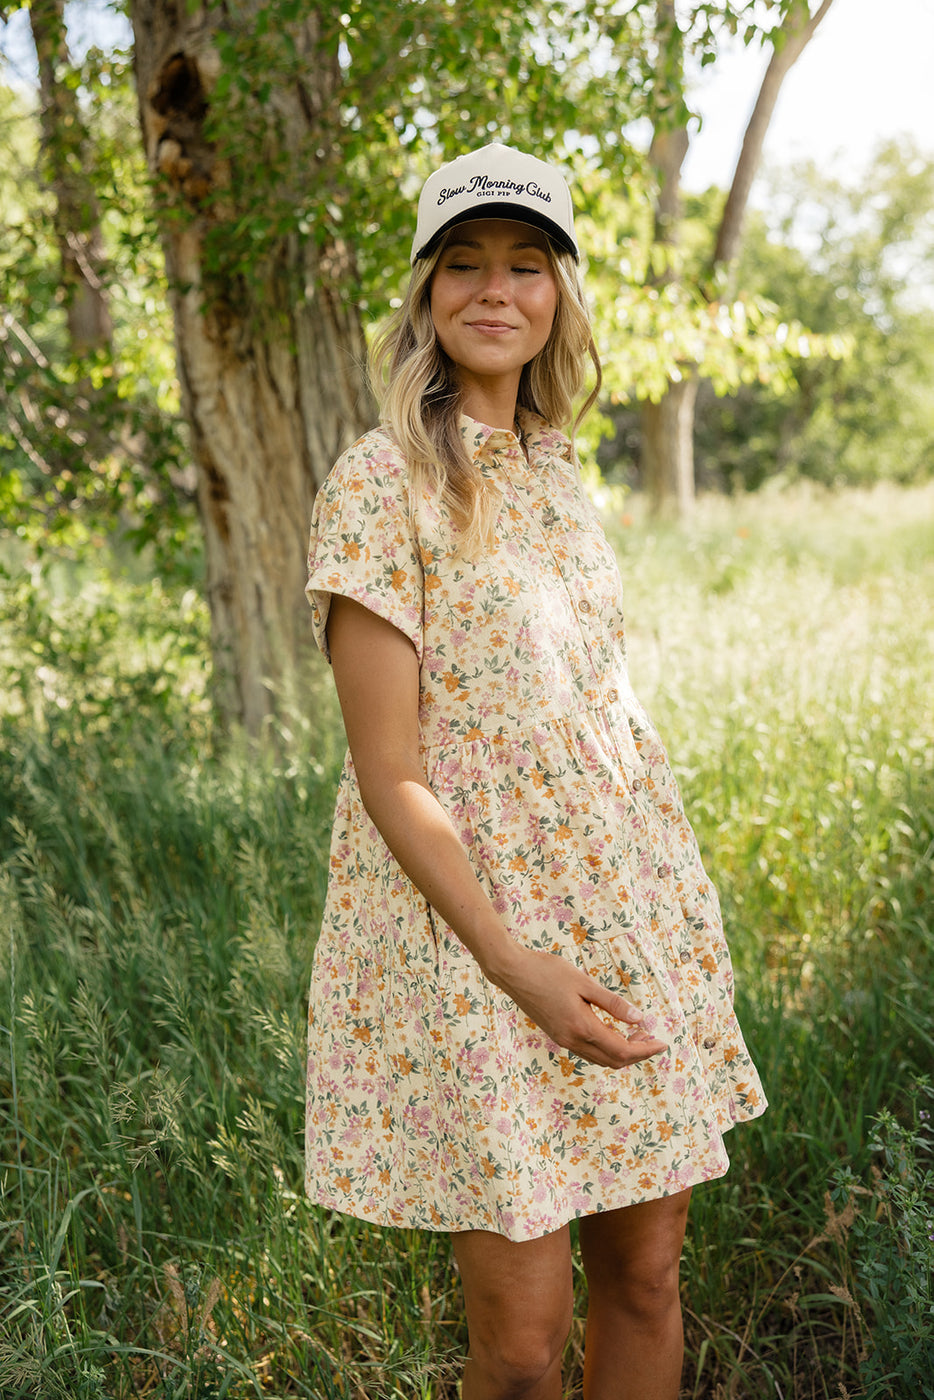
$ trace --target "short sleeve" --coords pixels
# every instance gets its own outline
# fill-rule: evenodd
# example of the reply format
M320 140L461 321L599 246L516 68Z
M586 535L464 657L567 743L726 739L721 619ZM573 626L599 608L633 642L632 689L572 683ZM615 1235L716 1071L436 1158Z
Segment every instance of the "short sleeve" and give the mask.
M339 458L316 497L311 526L306 593L313 609L315 638L320 649L329 657L326 629L332 594L339 594L355 600L402 631L413 644L421 661L423 616L423 573L409 509L407 469L401 452L384 432L376 430L364 436Z

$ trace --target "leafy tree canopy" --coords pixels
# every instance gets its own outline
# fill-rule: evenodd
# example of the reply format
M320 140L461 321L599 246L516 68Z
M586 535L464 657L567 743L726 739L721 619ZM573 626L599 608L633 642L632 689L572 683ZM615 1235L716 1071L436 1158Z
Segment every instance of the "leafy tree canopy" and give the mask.
M714 62L726 34L766 45L804 0L728 0L679 6L677 28L661 24L655 0L464 4L462 0L358 0L313 11L304 0L239 0L205 10L205 87L190 96L207 107L212 161L223 177L193 197L146 173L140 151L129 55L97 50L60 64L58 78L77 92L88 128L87 170L99 199L107 259L104 276L115 328L113 351L74 361L65 342L49 193L41 178L35 110L18 92L0 94L0 200L6 217L0 235L0 289L5 310L0 502L4 520L35 546L88 543L104 525L117 524L155 542L167 561L191 561L191 476L179 421L163 263L153 215L153 194L162 218L201 220L208 275L218 296L255 302L258 317L268 312L263 279L284 242L312 240L325 255L324 268L372 321L385 312L405 273L414 197L423 174L440 159L495 137L557 157L572 169L610 394L617 404L659 395L684 364L698 365L719 393L741 392L781 417L774 394L799 404L809 384L835 384L858 418L856 360L843 362L854 337L871 332L895 402L910 364L918 383L923 326L906 349L894 333L926 313L906 306L899 286L910 281L930 193L923 170L891 160L870 172L873 200L813 179L809 198L775 184L772 216L754 235L734 293L705 281L704 251L723 196L714 191L692 204L678 248L652 246L652 178L643 152L646 127L682 124L689 109L685 73ZM288 141L289 95L298 92L315 118L301 144ZM333 83L315 82L329 64Z
M742 283L782 306L787 316L801 318L828 337L845 337L851 353L842 359L803 355L793 364L788 391L780 400L755 383L721 405L708 402L699 415L698 446L711 471L718 461L720 479L754 487L773 471L806 475L825 482L913 481L929 476L934 467L934 265L934 159L908 141L883 144L857 178L835 179L809 162L773 171L767 179L767 195L748 228L739 270Z

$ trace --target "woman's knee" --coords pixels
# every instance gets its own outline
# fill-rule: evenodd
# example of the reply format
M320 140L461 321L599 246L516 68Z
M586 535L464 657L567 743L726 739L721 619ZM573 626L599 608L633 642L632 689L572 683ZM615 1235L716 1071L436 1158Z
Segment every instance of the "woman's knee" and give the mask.
M567 1228L528 1242L511 1242L487 1232L472 1232L454 1237L454 1249L464 1289L471 1363L489 1379L489 1393L520 1397L534 1389L560 1362L573 1314L573 1292L569 1235Z
M560 1363L571 1326L571 1308L566 1316L549 1323L532 1318L520 1323L504 1319L501 1325L469 1329L469 1359L506 1395L520 1397L535 1390Z
M631 1317L646 1325L664 1321L673 1309L680 1308L679 1264L677 1259L665 1261L654 1259L642 1263L635 1261L620 1270L617 1280L615 1292L618 1305Z
M662 1319L674 1308L679 1307L679 1274L688 1192L681 1198L675 1197L589 1218L581 1230L582 1254L590 1291L591 1305L595 1302L617 1307L647 1323Z

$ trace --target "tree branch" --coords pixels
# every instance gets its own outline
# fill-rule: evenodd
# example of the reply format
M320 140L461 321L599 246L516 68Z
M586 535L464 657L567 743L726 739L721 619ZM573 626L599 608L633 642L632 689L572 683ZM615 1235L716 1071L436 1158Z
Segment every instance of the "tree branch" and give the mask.
M774 47L744 138L733 179L723 213L711 262L711 271L730 264L737 255L749 193L760 162L766 134L784 79L803 51L834 1L823 0L818 9L802 24L797 14L787 16L780 29L785 41Z

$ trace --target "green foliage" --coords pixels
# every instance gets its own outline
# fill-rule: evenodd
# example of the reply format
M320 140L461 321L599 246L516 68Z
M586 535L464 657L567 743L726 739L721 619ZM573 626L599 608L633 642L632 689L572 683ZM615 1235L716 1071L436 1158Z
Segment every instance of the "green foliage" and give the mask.
M747 289L729 308L686 293L709 241L719 199L716 191L687 200L678 263L687 273L679 290L660 289L656 300L664 316L634 297L631 309L618 312L643 331L635 341L642 380L657 397L671 372L693 352L712 379L699 389L695 428L696 475L700 486L717 490L757 489L772 478L809 477L824 483L925 480L934 468L934 405L929 388L934 371L934 306L931 301L934 236L930 223L932 160L904 142L881 148L860 176L845 184L807 166L772 172L770 196L750 214L736 281ZM631 479L638 450L638 414L629 404L636 372L603 316L610 302L603 280L597 306L612 398L607 410L616 438L600 447L600 462L610 480ZM621 207L610 207L606 247L628 277L644 275L646 227L623 222ZM706 333L691 331L691 315L708 326ZM687 316L667 308L677 302L694 308ZM620 309L631 294L614 283Z
M573 173L610 403L621 422L633 400L660 397L670 379L699 367L717 394L739 393L721 408L702 404L699 455L709 483L756 484L781 460L825 480L832 461L841 475L924 473L929 460L930 370L925 312L865 320L846 288L863 286L873 239L906 248L923 206L925 182L915 175L910 199L893 163L884 218L832 266L810 256L802 276L760 236L735 296L703 282L718 196L693 202L677 250L653 245L653 185L633 138L641 122L682 123L689 99L683 72L713 61L726 34L766 45L800 0L694 4L678 11L680 28L660 20L654 2L482 5L436 0L414 5L368 0L311 12L293 0L246 1L206 12L213 54L205 49L203 101L215 180L194 197L144 170L128 55L92 49L58 76L76 94L87 129L82 159L100 207L106 250L104 277L115 329L113 351L74 363L68 353L50 196L39 180L36 109L10 90L0 93L0 204L6 216L0 239L0 293L7 311L3 327L0 524L39 552L88 553L112 530L155 548L160 567L196 581L201 558L194 523L193 474L180 425L166 284L151 195L163 219L198 222L208 295L274 318L304 296L317 275L337 282L370 323L384 315L406 274L413 199L420 179L437 160L496 136L563 161ZM838 197L824 249L853 223ZM858 334L862 353L848 362L841 356ZM888 261L886 275L893 287L903 266ZM888 431L898 415L906 426L900 437ZM298 137L297 110L310 115Z
M5 626L0 638L0 715L19 716L42 732L53 731L56 741L77 743L104 734L123 736L144 712L150 723L174 727L181 715L187 724L207 723L205 714L210 668L207 656L208 622L204 603L194 590L165 585L159 577L134 582L105 557L104 569L66 563L0 568L0 578Z
M882 1161L873 1165L872 1185L867 1188L851 1170L840 1170L833 1195L852 1221L850 1242L853 1258L852 1289L864 1313L866 1356L859 1367L864 1400L884 1400L893 1394L918 1396L922 1400L934 1398L934 1135L931 1124L931 1082L920 1081L910 1105L908 1125L886 1110L877 1117L875 1139L869 1147Z
M0 1290L5 1306L0 1378L4 1399L305 1396L309 1400L449 1400L466 1338L455 1272L443 1237L373 1229L311 1209L300 1194L305 988L325 883L333 794L344 744L325 668L313 669L267 748L219 745L209 705L207 615L194 593L171 582L114 582L111 570L61 564L0 582L0 1101ZM742 1019L772 1103L765 1117L730 1134L730 1176L695 1192L684 1273L690 1396L834 1397L857 1386L861 1352L872 1329L881 1369L904 1364L910 1337L894 1306L924 1285L929 1162L924 1100L912 1096L932 1053L932 760L929 711L932 492L762 494L734 505L708 500L691 530L651 530L612 509L629 598L632 677L667 738L730 928ZM824 1199L847 1181L860 1215L841 1224L846 1194ZM567 1361L579 1395L580 1315ZM860 1290L874 1277L885 1314Z
M84 110L94 113L82 155L99 201L106 256L103 276L115 330L113 346L75 360L66 339L61 274L51 198L38 178L38 132L34 109L17 91L0 87L0 203L5 215L0 232L0 298L5 306L0 335L4 351L0 365L0 450L5 458L0 483L0 528L29 543L32 552L89 553L110 531L153 546L161 566L197 578L200 549L195 533L191 473L182 436L162 255L149 207L139 140L131 63L126 55L91 49L69 75Z
M710 299L699 278L695 250L652 243L646 238L620 236L611 214L588 233L587 246L596 250L593 269L595 328L606 369L605 382L611 404L662 400L670 385L694 374L709 382L714 394L721 397L749 384L766 385L772 395L781 396L795 383L795 363L801 359L843 360L851 347L844 335L817 335L762 295L746 292L722 300Z
M423 176L441 160L495 138L567 159L584 147L606 142L619 180L639 161L622 137L622 128L646 110L652 87L641 20L625 5L465 4L460 0L429 0L417 5L399 5L393 0L360 0L313 14L289 0L266 0L216 11L217 76L204 96L208 106L207 132L223 170L215 189L200 199L197 212L205 221L205 256L213 295L224 297L240 289L263 309L268 303L268 271L282 263L283 250L310 242L320 251L337 249L343 290L374 318L383 316L407 271L413 197ZM182 219L192 217L184 195L157 185L163 209ZM289 102L301 92L303 113L314 113L302 133L289 120ZM595 46L604 62L593 63ZM304 295L304 283L289 291Z
M934 402L929 391L934 369L934 306L931 299L934 265L934 161L905 142L881 147L858 179L843 184L808 164L773 173L766 211L750 219L738 275L743 283L829 338L846 337L851 352L842 359L811 354L791 365L786 391L781 399L753 384L732 402L699 404L697 454L710 480L755 487L774 469L823 481L920 480L934 471Z

